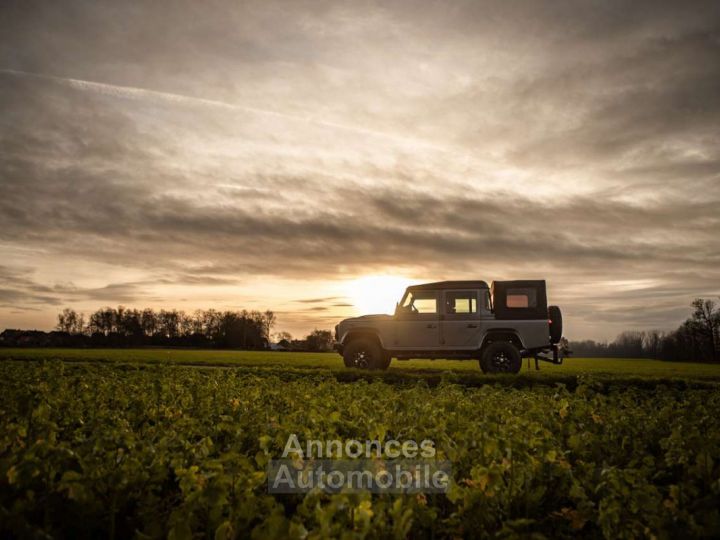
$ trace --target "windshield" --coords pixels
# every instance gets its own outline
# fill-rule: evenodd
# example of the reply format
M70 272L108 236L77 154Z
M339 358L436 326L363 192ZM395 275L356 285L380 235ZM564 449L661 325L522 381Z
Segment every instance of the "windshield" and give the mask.
M405 312L420 313L437 313L437 295L436 291L408 291L405 295L400 305L400 309Z

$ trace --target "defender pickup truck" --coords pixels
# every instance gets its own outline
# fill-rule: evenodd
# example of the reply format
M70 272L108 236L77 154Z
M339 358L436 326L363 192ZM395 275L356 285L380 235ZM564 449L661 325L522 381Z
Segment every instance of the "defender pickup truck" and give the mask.
M494 281L490 287L485 281L447 281L414 285L407 288L393 315L367 315L343 320L335 328L336 349L343 357L345 366L364 369L387 369L392 359L405 360L413 358L444 359L477 359L482 371L488 373L504 372L516 373L521 369L523 357L534 358L537 367L540 360L558 364L562 364L562 352L558 346L562 336L562 314L558 306L547 306L546 284L544 280L523 280L519 281Z

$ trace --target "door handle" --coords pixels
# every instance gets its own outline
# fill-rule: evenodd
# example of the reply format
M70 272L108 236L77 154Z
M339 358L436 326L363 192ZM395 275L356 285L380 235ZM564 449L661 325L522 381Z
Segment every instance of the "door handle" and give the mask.
M437 325L430 323L431 324L427 324L427 328L436 328L437 326Z
M467 324L467 328L478 328L478 325L476 324Z

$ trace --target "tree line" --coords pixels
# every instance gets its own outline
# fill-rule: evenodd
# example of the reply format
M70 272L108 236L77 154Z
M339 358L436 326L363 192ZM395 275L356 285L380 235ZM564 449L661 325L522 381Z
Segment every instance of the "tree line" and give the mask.
M51 332L16 330L6 330L0 334L0 346L49 347L132 347L154 346L259 350L273 348L284 350L313 351L328 351L332 349L332 333L328 330L314 330L305 339L297 340L286 332L270 335L278 319L273 311L239 311L197 310L190 314L180 310L129 309L123 306L101 308L87 316L68 307L58 314L56 329ZM279 347L270 343L272 339L279 341Z
M155 345L184 346L211 346L223 348L261 349L267 347L270 333L276 322L276 315L271 311L238 311L196 310L192 315L179 310L130 309L120 306L116 308L106 307L91 313L88 317L69 308L64 309L58 316L57 331L71 336L86 337L93 342L105 343L110 346L132 346Z
M693 313L676 330L668 332L656 331L624 331L611 342L597 342L592 340L570 341L568 345L574 356L583 357L612 357L645 358L680 361L699 361L716 362L720 360L720 308L713 300L697 299L692 302Z

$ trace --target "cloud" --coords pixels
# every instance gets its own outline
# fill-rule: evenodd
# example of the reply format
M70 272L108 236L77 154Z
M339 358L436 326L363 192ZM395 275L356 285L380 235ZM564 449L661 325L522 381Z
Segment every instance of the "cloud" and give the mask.
M554 300L565 307L570 330L593 338L633 325L673 327L693 296L719 294L720 164L718 34L720 14L716 3L701 3L691 10L672 2L605 3L459 2L452 5L316 1L309 5L215 1L211 8L191 2L115 5L69 1L62 6L10 3L0 26L0 126L0 243L6 274L0 277L0 304L51 309L64 302L189 302L205 308L208 300L248 294L248 281L266 283L249 300L262 303L280 280L307 282L280 306L288 318L303 319L288 306L328 302L332 308L350 307L332 289L315 286L364 274L398 272L420 279L546 277ZM333 309L307 313L307 327L331 320ZM613 289L609 282L637 282L653 279L653 287Z
M12 268L0 265L0 303L12 305L19 309L27 305L34 306L59 306L63 304L79 300L90 300L100 302L131 302L137 299L138 293L146 283L113 283L99 287L78 287L71 283L56 283L52 285L41 284L36 281L33 270L29 268Z
M37 306L58 305L58 299L54 296L52 288L44 285L37 284L27 277L22 270L10 268L6 266L0 266L0 303L4 305L17 306L24 305Z

